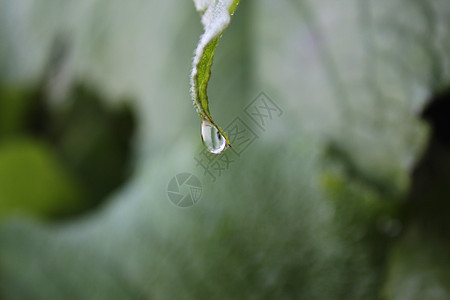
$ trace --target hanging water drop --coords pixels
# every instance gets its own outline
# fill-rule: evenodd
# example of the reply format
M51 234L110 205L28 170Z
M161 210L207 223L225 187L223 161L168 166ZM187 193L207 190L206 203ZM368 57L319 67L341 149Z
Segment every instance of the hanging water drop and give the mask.
M208 120L204 119L201 124L201 134L203 143L207 150L212 153L217 154L221 153L227 147L227 142L225 138L219 131L216 126L210 123Z

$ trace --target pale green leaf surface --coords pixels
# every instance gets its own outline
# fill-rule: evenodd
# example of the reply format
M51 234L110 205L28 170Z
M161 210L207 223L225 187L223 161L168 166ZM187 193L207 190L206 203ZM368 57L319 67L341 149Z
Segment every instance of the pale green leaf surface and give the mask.
M442 29L448 25L449 7L445 1L366 1L354 0L342 2L328 1L288 0L275 5L270 0L259 6L254 48L259 49L256 67L260 85L275 98L284 100L283 104L290 118L299 120L303 127L328 140L332 152L342 159L351 162L351 172L377 186L382 190L398 194L407 190L409 173L421 152L427 136L427 128L417 116L432 93L449 84L449 32Z
M301 1L243 1L215 57L216 73L211 77L209 94L214 98L216 118L226 122L241 114L245 106L261 91L266 92L285 112L282 118L273 120L255 143L213 184L203 175L193 159L201 148L187 95L191 55L200 31L197 14L189 1L108 1L66 1L57 5L52 1L0 1L0 28L5 36L5 24L18 24L4 39L13 41L3 73L5 78L25 81L37 76L54 34L62 28L74 36L74 48L68 70L69 78L84 76L112 95L128 93L135 96L141 122L137 140L136 170L130 182L97 211L68 223L48 225L17 219L0 227L0 297L7 299L263 299L378 299L380 291L394 300L424 288L409 277L421 272L420 253L430 253L418 242L406 268L401 260L394 261L386 279L383 265L390 234L389 227L396 202L406 189L410 169L417 160L425 141L427 130L417 115L434 89L449 85L449 9L446 1ZM167 200L167 183L175 174L187 171L198 175L203 185L203 198L191 209L178 209ZM428 286L438 295L449 296L439 280ZM443 279L449 271L433 268L434 259L427 256L428 266ZM399 258L409 245L405 243L396 249L391 259ZM330 149L338 150L333 159L329 155Z

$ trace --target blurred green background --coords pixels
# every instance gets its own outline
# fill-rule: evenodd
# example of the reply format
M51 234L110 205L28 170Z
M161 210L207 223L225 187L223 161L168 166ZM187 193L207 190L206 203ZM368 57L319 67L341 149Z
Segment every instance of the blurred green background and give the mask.
M259 137L213 181L195 161L201 151L200 123L189 95L189 77L193 52L203 28L192 1L46 0L0 1L0 299L450 299L450 135L450 6L447 0L349 0L343 1L321 0L242 1L216 52L209 89L210 109L218 124L224 126L239 116ZM202 183L201 201L188 208L177 207L168 200L167 185L175 175L185 172L196 175ZM245 113L245 109L263 91L284 113L259 128Z

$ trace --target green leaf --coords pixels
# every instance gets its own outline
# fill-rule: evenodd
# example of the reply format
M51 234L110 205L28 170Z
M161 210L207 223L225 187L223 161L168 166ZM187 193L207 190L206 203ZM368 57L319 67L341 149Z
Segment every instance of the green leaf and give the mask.
M202 15L202 22L205 31L201 37L195 52L193 60L193 65L191 75L191 93L194 105L203 123L205 121L215 127L224 138L226 142L225 148L230 146L230 142L228 138L221 128L215 124L210 114L207 90L208 83L210 79L214 54L220 38L230 23L231 17L234 13L240 0L230 0L208 1L194 0L197 9ZM205 142L205 138L202 131L203 142Z

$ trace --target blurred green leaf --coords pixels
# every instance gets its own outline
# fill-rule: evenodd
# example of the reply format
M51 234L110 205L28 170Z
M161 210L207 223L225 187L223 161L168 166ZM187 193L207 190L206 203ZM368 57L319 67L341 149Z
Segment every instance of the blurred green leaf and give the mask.
M127 100L114 107L109 107L98 91L81 84L75 84L67 100L67 105L58 109L53 109L47 127L49 138L62 158L66 167L81 185L85 199L86 208L91 208L97 205L128 178L131 168L129 160L132 135L135 128L135 115Z
M56 154L48 145L29 138L21 138L23 139L7 140L0 143L0 221L9 215L30 215L35 216L62 215L81 206L81 195L77 184L64 168Z
M450 250L450 242L446 239L439 236L433 233L425 232L418 227L415 223L405 234L392 251L390 255L386 284L383 290L385 299L409 299L414 300L422 299L439 300L448 298L450 294L450 289L448 284L450 272L449 271L449 259L448 254Z
M26 127L30 116L30 112L33 108L32 102L33 98L29 94L23 87L14 87L10 86L8 87L0 87L0 139L19 133Z

